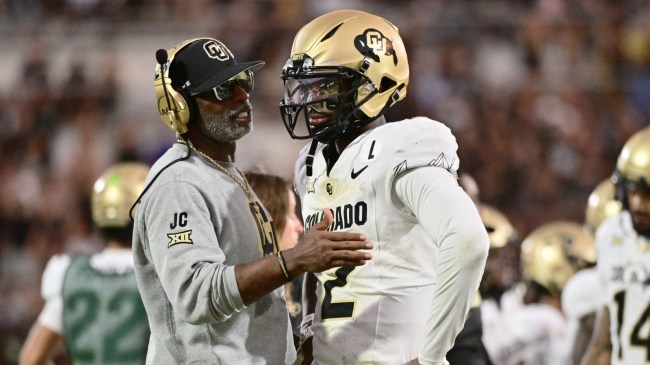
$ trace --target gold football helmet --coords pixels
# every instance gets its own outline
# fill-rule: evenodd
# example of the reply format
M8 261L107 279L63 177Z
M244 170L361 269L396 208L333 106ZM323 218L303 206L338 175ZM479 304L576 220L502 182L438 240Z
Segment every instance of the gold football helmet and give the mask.
M285 88L284 97L279 106L285 126L293 139L313 138L324 143L329 143L349 131L372 121L405 96L409 78L409 67L404 45L396 27L383 18L357 10L339 10L320 16L303 27L295 36L290 57L282 71ZM302 114L306 124L306 132L301 134L296 129L298 121ZM310 114L316 114L322 119L331 119L320 123L310 123Z
M92 216L95 223L99 228L123 228L131 225L130 212L131 207L142 192L149 168L146 164L135 162L127 162L116 164L107 169L96 181L94 185L91 200Z
M557 221L543 225L532 232L525 238L522 244L522 273L524 281L533 281L544 287L553 295L559 295L570 277L578 270L583 267L582 261L591 263L595 262L596 255L593 237L583 226L577 223L565 221Z
M479 207L479 213L483 223L488 233L490 249L501 248L506 246L507 244L516 240L517 236L515 229L505 215L495 208L485 204L481 204Z
M487 231L490 244L490 251L487 259L484 273L480 283L479 290L482 297L492 299L499 301L504 292L508 290L514 283L520 280L519 274L520 270L519 247L513 244L517 238L516 231L504 214L493 207L485 204L479 204L478 209L484 225Z
M615 197L615 185L608 179L601 182L593 191L589 196L588 199L585 215L585 226L592 234L596 232L601 223L608 218L619 214L621 210L621 204Z
M616 183L616 198L622 202L624 209L627 209L627 191L632 191L639 188L647 190L650 190L650 127L646 127L632 136L625 144L618 157L615 171L612 177L612 182Z

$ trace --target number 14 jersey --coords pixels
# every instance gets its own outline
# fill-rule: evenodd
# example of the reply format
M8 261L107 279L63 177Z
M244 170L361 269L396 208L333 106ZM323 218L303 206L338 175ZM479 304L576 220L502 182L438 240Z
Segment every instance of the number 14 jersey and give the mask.
M629 212L625 211L618 216L610 218L603 223L597 232L596 239L598 258L597 268L606 289L606 302L609 310L610 324L610 336L612 344L612 352L611 363L615 365L635 365L650 364L650 241L647 237L639 236L633 228Z

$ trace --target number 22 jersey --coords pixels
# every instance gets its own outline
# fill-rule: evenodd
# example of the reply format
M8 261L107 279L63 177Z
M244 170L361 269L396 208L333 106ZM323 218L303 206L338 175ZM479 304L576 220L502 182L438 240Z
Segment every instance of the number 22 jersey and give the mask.
M122 249L106 249L100 253L73 257L66 255L58 255L51 258L43 274L42 293L46 303L39 317L39 323L64 336L73 363L94 364L143 364L146 356L149 334L149 326L145 310L141 300L134 275L132 254L130 250Z

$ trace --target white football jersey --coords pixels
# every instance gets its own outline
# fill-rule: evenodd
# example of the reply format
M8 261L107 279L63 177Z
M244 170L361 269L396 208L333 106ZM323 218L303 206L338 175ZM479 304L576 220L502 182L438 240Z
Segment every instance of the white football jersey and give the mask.
M485 300L481 305L481 314L483 326L483 342L493 365L568 365L569 356L568 339L566 335L566 322L560 311L548 305L540 304L534 304L522 306L513 311L507 311L499 307L494 300Z
M500 301L501 307L502 312L512 312L521 309L524 305L524 297L527 289L525 283L521 282L517 282L505 292L502 296Z
M598 257L597 268L605 288L606 302L609 309L610 319L610 333L612 345L612 353L611 364L616 365L635 365L650 364L650 240L637 234L633 228L629 212L625 211L619 215L608 219L602 223L596 234L596 241Z
M314 157L312 176L307 176L305 162L309 145L302 150L296 166L295 187L301 199L305 231L321 220L325 209L332 209L334 214L332 230L364 233L374 245L372 250L373 258L363 266L334 268L318 274L317 303L313 328L314 364L404 364L418 357L436 286L436 247L414 215L405 208L393 193L392 187L396 176L406 170L427 166L436 166L455 175L458 167L457 147L455 139L448 128L441 123L420 117L399 122L388 123L364 133L346 147L328 174L321 144ZM440 206L431 208L444 210L449 207Z
M594 313L601 309L604 304L604 293L597 269L594 267L580 270L568 280L562 292L562 308L568 321L578 321L587 314Z
M580 270L568 280L562 292L562 310L566 317L568 328L568 338L573 343L579 329L581 319L588 314L595 314L601 309L605 302L604 298L605 294L597 269L593 267Z

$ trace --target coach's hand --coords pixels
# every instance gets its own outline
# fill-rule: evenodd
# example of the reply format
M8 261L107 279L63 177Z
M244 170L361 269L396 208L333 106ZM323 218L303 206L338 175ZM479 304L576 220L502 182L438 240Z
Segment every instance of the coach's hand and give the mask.
M311 228L298 243L295 247L282 252L289 272L291 276L297 275L306 272L320 272L334 267L347 266L363 266L367 260L371 259L371 253L360 250L370 249L373 247L372 243L366 241L367 237L363 234L348 232L331 232L327 230L333 224L333 215L331 210L326 209L322 220Z

